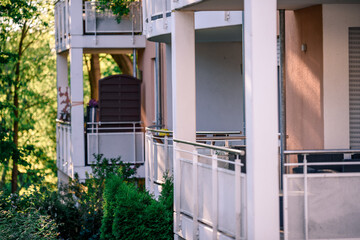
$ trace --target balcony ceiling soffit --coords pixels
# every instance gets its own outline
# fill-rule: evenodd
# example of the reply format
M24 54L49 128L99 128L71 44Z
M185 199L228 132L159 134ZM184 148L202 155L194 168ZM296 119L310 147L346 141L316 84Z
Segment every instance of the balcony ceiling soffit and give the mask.
M234 10L232 11L239 10L243 10L243 6L244 0L203 0L194 4L181 8L181 10L205 11L219 11ZM360 0L278 0L278 9L282 9L293 10L299 9L315 5L324 4L360 4Z

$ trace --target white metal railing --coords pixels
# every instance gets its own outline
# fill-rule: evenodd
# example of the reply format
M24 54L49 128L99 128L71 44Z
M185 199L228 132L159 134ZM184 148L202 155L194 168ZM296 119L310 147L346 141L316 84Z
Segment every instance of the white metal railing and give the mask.
M67 0L59 0L55 5L54 11L55 23L55 46L57 51L60 51L66 49L70 42L69 37L70 37L69 16L69 1Z
M57 147L57 168L65 174L71 177L73 177L74 170L73 167L73 162L71 156L71 126L69 123L61 121L57 121L56 125Z
M150 33L152 32L152 22L156 20L161 19L162 23L164 29L167 29L169 24L168 19L171 15L171 0L144 0L143 9L144 7L144 21L146 26L146 30Z
M129 6L129 14L121 17L120 23L117 22L116 17L109 8L104 8L100 7L100 3L95 1L86 1L85 4L85 33L90 33L94 34L101 33L138 33L142 32L142 13L141 2L130 2L128 8Z
M287 157L284 167L285 167L283 195L284 199L284 229L285 239L360 239L360 230L359 226L360 218L360 204L359 200L360 192L360 159L353 159L360 157L355 155L360 153L360 150L338 149L331 150L310 150L288 151L284 152Z
M175 216L174 229L176 234L186 239L221 239L225 237L239 240L246 237L245 222L246 211L245 198L245 188L246 174L241 171L243 165L240 160L240 155L244 155L244 151L198 143L190 142L174 139L174 204ZM235 156L234 161L230 161L229 154Z
M146 184L147 190L154 194L157 198L161 191L161 185L163 182L163 177L167 172L172 176L173 166L173 140L172 131L166 130L159 130L151 128L146 128L145 141L145 160ZM197 131L197 142L216 146L245 148L245 137L241 135L241 131Z
M139 164L144 163L144 138L143 127L141 127L141 122L87 122L87 154L88 158L87 163L92 164L95 160L94 155L103 154L104 157L111 158L115 158L121 156L122 161L130 163Z
M209 239L218 234L223 237L225 236L240 240L246 236L246 230L245 220L246 209L245 202L245 171L240 168L244 165L239 158L245 151L227 148L235 145L244 148L245 137L241 135L241 131L207 131L197 132L197 142L193 143L173 139L171 131L147 128L145 140L145 153L146 159L145 164L146 188L157 197L161 191L161 185L164 173L168 172L174 176L175 198L175 233L186 239Z

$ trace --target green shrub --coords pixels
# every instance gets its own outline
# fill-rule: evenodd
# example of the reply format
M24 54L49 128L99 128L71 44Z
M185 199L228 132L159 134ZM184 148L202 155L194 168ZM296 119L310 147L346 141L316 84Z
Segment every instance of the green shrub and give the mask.
M152 240L173 239L173 186L171 177L165 177L166 181L163 185L163 190L158 202L147 192L141 191L132 183L126 181L120 176L113 176L107 180L104 193L104 217L102 221L101 234L101 239L113 239L130 240L145 239Z
M8 210L0 210L0 240L40 240L44 239L48 240L57 239L58 235L59 235L56 224L54 220L50 219L50 216L45 215L41 214L39 210L32 208L25 209L24 211L20 211L15 208Z
M60 234L59 239L80 240L94 240L100 238L100 228L102 223L103 213L103 193L106 179L112 176L123 176L128 181L134 181L133 177L136 173L137 166L129 164L123 163L120 158L113 158L109 159L105 158L101 155L96 155L96 162L92 167L92 174L88 175L85 181L82 183L76 175L74 179L70 179L68 184L61 186L58 191L52 191L45 187L39 187L37 191L19 196L16 194L7 194L0 192L0 209L3 215L2 221L7 216L13 216L6 219L15 219L9 223L16 223L18 218L28 219L26 214L30 211L26 209L37 209L34 214L41 214L38 216L48 216L56 223ZM0 240L4 239L3 236L0 231ZM7 239L17 239L15 238L4 238ZM5 231L7 228L1 229Z

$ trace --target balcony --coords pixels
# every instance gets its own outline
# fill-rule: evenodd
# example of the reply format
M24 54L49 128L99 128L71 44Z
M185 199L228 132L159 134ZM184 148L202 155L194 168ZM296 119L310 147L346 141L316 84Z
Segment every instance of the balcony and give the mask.
M55 5L55 40L56 50L59 52L69 49L70 44L78 44L79 41L71 41L71 36L79 35L79 33L73 34L74 31L78 31L81 27L80 34L85 35L131 35L133 40L135 35L142 32L142 13L141 2L134 2L128 3L129 14L121 17L121 20L118 24L116 17L109 8L100 6L99 2L93 1L87 1L81 8L83 9L78 13L82 17L78 19L71 15L71 13L76 15L76 11L70 8L74 8L76 7L69 4L69 0L60 0ZM95 44L99 41L95 37ZM71 21L71 17L76 20ZM99 46L103 48L108 46Z
M285 151L288 161L284 164L285 172L283 176L284 220L284 235L285 239L360 239L360 231L358 224L360 221L360 204L358 200L360 193L360 161L359 150L304 150L300 151Z
M239 132L197 132L197 143L186 142L172 138L172 132L152 129L147 129L146 138L146 188L157 197L161 190L160 186L164 172L169 172L174 175L175 205L175 223L176 233L186 239L211 239L213 235L217 236L221 239L241 239L246 237L245 224L240 224L245 221L246 211L245 201L246 197L246 173L244 163L244 138Z
M144 164L144 136L143 129L140 122L88 122L86 131L87 147L87 165L93 164L95 161L94 155L103 154L104 157L109 158L115 158L121 156L121 160L124 162L134 164Z
M196 40L198 42L221 41L241 41L241 31L240 27L242 23L242 12L238 11L213 11L209 12L195 12L195 18ZM170 35L171 31L171 0L144 0L143 4L144 12L144 33L149 40L164 42L170 43L171 39ZM222 27L221 34L217 33L219 27Z
M61 172L70 177L74 177L74 171L73 162L71 156L71 146L72 148L71 139L71 128L70 123L62 121L57 121L56 125L57 153L57 167Z
M122 22L118 23L115 16L110 9L106 8L104 9L100 6L99 2L85 2L85 34L94 34L117 33L142 33L142 11L140 2L133 2L128 4L129 10L130 10L129 14L121 17L121 21Z
M215 233L221 239L246 239L246 193L246 161L243 155L245 147L245 138L237 134L229 133L221 136L214 134L197 133L197 142L194 143L173 139L172 132L152 129L147 129L145 150L146 162L146 188L157 197L161 191L162 177L166 171L174 176L175 196L175 224L177 234L186 239L211 239ZM284 173L281 178L284 183L279 197L281 205L281 229L284 239L358 239L360 235L358 224L360 220L360 204L357 199L360 194L360 161L360 150L303 150L299 151L285 151L286 159L283 165Z

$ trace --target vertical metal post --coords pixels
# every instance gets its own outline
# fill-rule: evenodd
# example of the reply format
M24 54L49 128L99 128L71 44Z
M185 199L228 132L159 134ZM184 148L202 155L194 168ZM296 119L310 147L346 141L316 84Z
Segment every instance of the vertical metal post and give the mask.
M217 160L217 156L218 155L214 154L212 156L212 228L213 232L212 238L213 240L217 240L218 230L218 175Z
M136 149L137 151L136 146L136 124L137 123L133 122L133 129L134 143L134 163L138 162L137 161L137 160L136 157L137 159Z
M69 1L67 0L65 0L65 19L66 17L65 24L67 26L65 26L66 43L69 44Z
M134 47L133 52L133 77L135 77L136 79L137 75L137 59L136 50Z
M280 111L280 166L280 189L283 190L283 181L284 167L285 157L284 152L286 148L286 92L285 85L286 87L285 76L285 10L281 9L279 12L279 22L280 26L279 30L280 48L280 66L279 77Z
M236 156L235 165L235 213L236 217L235 230L235 238L236 240L240 240L241 238L241 204L242 206L241 197L241 162L239 158L239 155Z
M193 185L192 183L193 191L193 211L192 216L193 214L193 240L197 240L199 235L198 230L198 154L197 150L194 150L193 153L193 160L192 175Z
M245 100L245 53L245 42L244 38L245 34L244 29L245 20L244 16L244 12L242 12L242 70L242 81L243 81L242 85L243 85L242 93L243 117L243 134L246 135L246 120L245 111L246 107ZM244 141L246 141L245 139Z
M161 65L160 67L161 56L160 43L157 42L155 45L155 91L155 111L156 117L155 115L156 121L156 125L161 126L162 124L162 117L161 104L162 100L161 95Z
M170 170L170 166L169 162L170 160L168 156L169 155L168 152L168 137L166 134L164 137L164 150L165 166L165 170L168 171Z
M307 154L304 154L304 163L303 167L304 179L304 215L305 221L304 225L305 235L305 240L307 240L309 239L308 234L308 180L307 173L308 175L307 168Z
M150 148L151 152L150 157L152 160L150 165L149 166L150 182L150 192L153 193L154 193L154 174L155 158L154 148L155 146L153 138L151 138Z
M99 154L99 129L98 128L100 123L97 123L96 126L96 142L97 150L97 154Z
M173 144L174 154L174 205L174 215L175 213L174 221L174 232L177 239L177 237L181 229L180 212L180 200L181 202L180 196L181 178L181 174L180 154L178 150L177 151L178 144L174 142Z
M148 190L149 185L148 183L149 179L149 167L148 165L150 164L149 159L150 161L149 156L149 146L148 148L149 142L149 132L146 132L145 135L145 163L144 161L145 169L145 187L148 192L149 188Z

